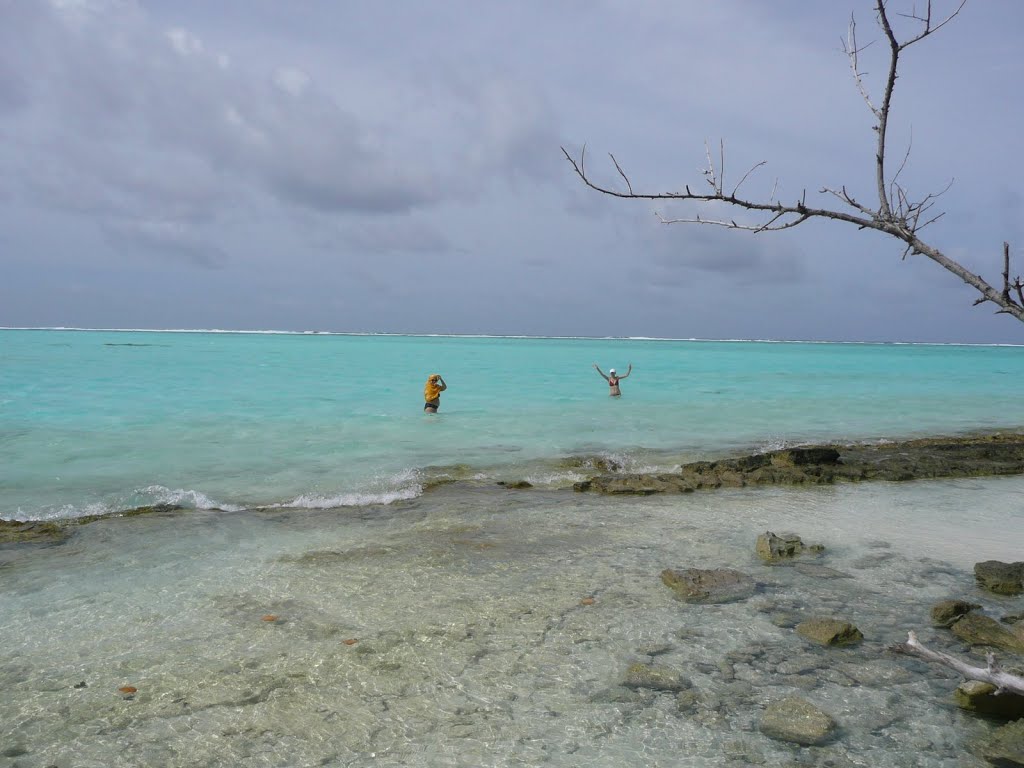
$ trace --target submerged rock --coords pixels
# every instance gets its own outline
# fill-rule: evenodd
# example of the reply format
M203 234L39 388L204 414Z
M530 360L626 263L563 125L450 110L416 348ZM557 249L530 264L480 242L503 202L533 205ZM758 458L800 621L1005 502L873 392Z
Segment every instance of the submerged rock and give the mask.
M998 728L986 739L981 748L981 753L992 765L1007 768L1014 766L1024 766L1024 718Z
M794 533L787 533L777 534L769 531L758 536L755 545L755 550L759 557L768 564L776 564L789 561L803 554L820 555L826 548L821 544L807 545L803 542L800 536Z
M62 541L67 537L67 532L61 525L52 522L5 520L0 520L0 544L7 543L19 543L32 542L55 543Z
M653 643L638 647L635 651L639 654L649 656L656 656L665 654L671 652L674 648L673 644L665 643Z
M796 633L807 639L825 646L841 646L857 644L863 640L863 634L854 625L840 620L824 618L817 618L802 622L796 626Z
M812 578L827 579L849 579L854 577L852 575L827 566L813 563L796 563L795 570L801 574Z
M1016 595L1024 593L1024 562L1005 563L1000 561L992 560L976 563L974 567L975 576L980 586L994 593L1004 595Z
M517 481L498 481L497 485L504 487L508 489L516 490L529 489L534 487L533 484L525 480L521 480Z
M773 466L782 467L816 465L837 465L841 463L839 451L832 447L809 447L805 448L793 448L772 452L770 461Z
M773 739L800 744L806 746L820 745L826 743L834 736L838 726L833 718L804 699L797 697L788 697L768 705L761 719L759 727L763 734Z
M711 569L664 569L661 574L662 581L675 592L680 599L692 603L725 603L746 599L756 592L756 582L745 574L739 571L725 568Z
M800 536L794 533L784 533L779 535L769 531L758 536L755 545L755 550L758 556L767 563L776 563L794 558L802 553L804 549L804 545Z
M672 492L681 493L696 490L677 475L632 474L603 475L587 480L574 483L574 491L596 491L607 494L649 495Z
M187 509L179 504L156 504L142 506L129 509L84 516L75 518L69 522L81 525L112 518L134 517L148 515L156 515L174 513Z
M1010 692L996 693L997 687L989 683L975 680L970 680L961 684L954 692L954 698L959 706L963 709L1009 720L1024 718L1024 696Z
M1015 653L1024 654L1024 630L1016 625L1006 626L988 616L976 613L967 613L952 624L951 629L959 637L972 645L992 646L997 648Z
M677 671L665 666L636 663L629 667L621 685L635 689L649 689L658 691L677 692L690 688L692 684Z
M940 627L949 627L960 618L971 611L981 607L980 605L961 600L957 600L951 599L942 601L932 606L931 611L931 618L933 626Z
M655 695L648 690L642 689L627 689L620 686L615 686L610 688L604 689L596 692L589 697L590 702L598 704L636 704L649 703Z
M851 564L852 567L861 570L872 568L876 568L893 559L896 555L891 552L878 552L860 557Z

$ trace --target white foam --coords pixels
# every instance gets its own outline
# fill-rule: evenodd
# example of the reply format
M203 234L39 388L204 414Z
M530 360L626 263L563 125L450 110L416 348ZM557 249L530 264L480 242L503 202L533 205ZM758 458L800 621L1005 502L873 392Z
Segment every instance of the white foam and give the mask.
M81 506L67 504L55 507L50 507L30 512L18 507L14 516L9 519L21 521L50 521L70 519L95 515L101 515L113 513L118 510L103 503L92 503Z
M556 488L565 486L588 479L589 475L577 472L569 471L564 472L557 472L533 474L528 474L524 479L531 484L535 486L552 487Z
M642 474L653 474L671 472L680 465L678 463L668 464L651 464L649 457L639 457L629 453L621 452L604 451L599 453L600 457L606 460L616 473Z
M422 487L417 485L390 491L378 492L362 492L342 493L332 496L312 494L302 494L289 502L270 505L265 508L291 508L324 509L343 507L377 505L385 505L400 501L414 499L422 494Z
M189 508L208 510L241 511L248 507L218 502L199 491L191 489L177 489L173 490L159 485L153 485L143 489L139 493L151 499L150 504L165 504L178 505Z
M261 508L287 508L328 509L342 507L377 505L387 505L399 501L411 500L423 494L421 471L408 468L390 475L378 476L366 487L356 490L333 493L303 493L290 501L267 505Z

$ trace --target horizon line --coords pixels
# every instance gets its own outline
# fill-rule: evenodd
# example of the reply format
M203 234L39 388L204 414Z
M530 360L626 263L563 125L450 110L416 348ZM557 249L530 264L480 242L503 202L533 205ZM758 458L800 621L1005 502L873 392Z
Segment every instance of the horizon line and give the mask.
M47 326L0 326L0 331L60 331L83 332L214 334L322 336L457 338L529 339L682 342L737 343L818 344L881 345L954 346L1007 347L1020 347L1024 344L992 342L938 342L893 340L883 341L849 340L776 339L766 338L726 338L722 339L690 337L550 335L512 334L399 332L305 330L300 331L265 329L174 328L114 328Z

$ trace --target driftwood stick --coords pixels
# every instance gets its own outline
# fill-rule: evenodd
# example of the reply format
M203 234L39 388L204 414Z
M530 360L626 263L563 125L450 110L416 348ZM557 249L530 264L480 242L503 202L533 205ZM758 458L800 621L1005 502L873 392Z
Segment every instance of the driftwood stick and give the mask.
M997 693L1009 692L1024 695L1024 677L1005 672L997 667L993 654L989 653L987 668L975 667L953 656L927 648L918 641L916 633L912 631L908 633L908 640L892 647L895 652L917 657L930 662L938 663L953 669L968 679L989 683L997 687Z

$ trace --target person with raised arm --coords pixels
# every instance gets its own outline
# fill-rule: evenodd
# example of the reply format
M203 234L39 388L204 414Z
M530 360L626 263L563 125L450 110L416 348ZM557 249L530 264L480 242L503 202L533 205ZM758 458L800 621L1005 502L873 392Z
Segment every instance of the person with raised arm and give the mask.
M609 386L609 395L613 397L621 396L621 391L618 383L630 375L632 366L630 362L626 374L618 376L615 369L611 368L608 375L604 374L595 362L594 367L598 372L607 382Z
M425 401L424 408L424 412L429 413L437 413L440 405L440 393L447 388L446 384L440 374L435 373L429 376L424 388L424 395Z

